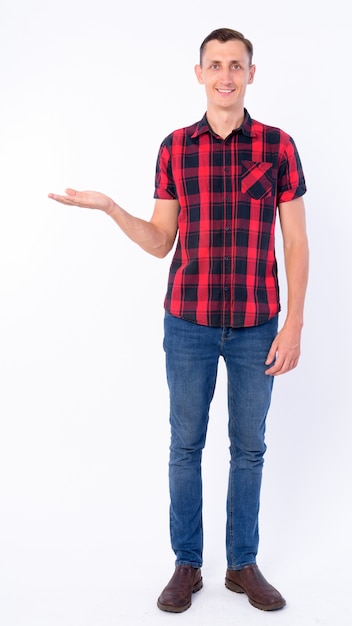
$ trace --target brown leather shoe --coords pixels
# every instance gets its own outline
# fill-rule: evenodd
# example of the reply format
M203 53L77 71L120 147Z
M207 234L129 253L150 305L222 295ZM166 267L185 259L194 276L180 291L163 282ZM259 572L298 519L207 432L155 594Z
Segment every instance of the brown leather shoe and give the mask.
M256 564L246 566L240 570L227 570L225 580L225 584L228 589L235 592L247 594L249 602L256 608L267 611L281 609L286 605L286 601L276 589L271 585L267 581L261 573Z
M175 571L167 586L165 587L157 601L158 608L164 611L179 613L185 611L191 606L192 600L192 594L202 589L203 583L200 569L189 566L176 566Z

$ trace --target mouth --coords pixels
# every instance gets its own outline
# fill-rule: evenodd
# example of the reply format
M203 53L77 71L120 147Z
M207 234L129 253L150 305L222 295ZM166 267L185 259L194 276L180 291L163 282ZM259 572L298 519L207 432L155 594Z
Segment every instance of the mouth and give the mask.
M222 94L226 94L225 95L233 93L236 90L234 89L224 89L216 88L217 91Z

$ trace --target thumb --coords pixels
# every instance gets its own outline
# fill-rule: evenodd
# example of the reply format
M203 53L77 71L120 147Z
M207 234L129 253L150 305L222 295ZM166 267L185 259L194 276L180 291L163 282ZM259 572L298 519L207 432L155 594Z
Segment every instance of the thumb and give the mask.
M265 364L268 365L272 363L275 359L277 352L277 344L275 340L272 344L266 359Z

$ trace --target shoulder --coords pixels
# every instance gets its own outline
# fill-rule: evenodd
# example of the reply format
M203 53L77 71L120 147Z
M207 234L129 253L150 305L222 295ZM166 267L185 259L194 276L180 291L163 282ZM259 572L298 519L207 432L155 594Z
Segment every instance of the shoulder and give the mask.
M174 146L178 144L183 144L192 138L198 129L201 122L198 121L188 126L182 127L174 130L167 135L162 141L161 146L167 147Z
M275 126L263 123L256 120L252 120L251 131L252 140L258 141L262 148L266 150L269 153L277 154L280 157L284 159L299 159L298 150L295 141L291 135L280 127Z
M257 136L262 135L269 144L272 139L276 144L278 141L282 144L287 144L291 142L292 138L289 133L278 127L272 125L266 124L257 120L251 120L252 128L252 132Z

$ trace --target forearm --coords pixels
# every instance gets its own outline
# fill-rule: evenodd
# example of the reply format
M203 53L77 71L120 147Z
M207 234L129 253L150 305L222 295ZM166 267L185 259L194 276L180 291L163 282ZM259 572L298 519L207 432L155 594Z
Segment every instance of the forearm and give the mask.
M65 195L61 195L50 193L48 197L64 205L100 210L111 217L125 234L147 252L162 259L171 249L175 239L178 227L178 202L174 200L157 200L151 220L147 221L131 215L106 195L96 191L79 191L69 188L65 190Z
M170 250L173 244L167 232L152 222L134 216L130 214L113 201L108 210L106 210L106 214L110 216L125 234L134 242L151 255L161 258L165 257Z
M301 328L304 320L304 306L308 280L309 262L309 252L307 238L303 237L301 240L293 242L289 245L284 246L285 267L287 282L287 308L286 323Z
M275 376L283 374L291 370L296 367L299 359L305 297L308 279L309 250L306 238L303 237L293 243L284 247L285 253L285 268L286 272L288 297L286 318L282 328L277 335L272 344L266 360L266 364L271 366L266 370L266 374Z

